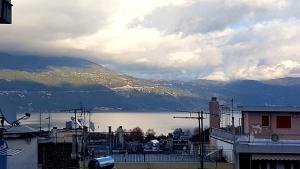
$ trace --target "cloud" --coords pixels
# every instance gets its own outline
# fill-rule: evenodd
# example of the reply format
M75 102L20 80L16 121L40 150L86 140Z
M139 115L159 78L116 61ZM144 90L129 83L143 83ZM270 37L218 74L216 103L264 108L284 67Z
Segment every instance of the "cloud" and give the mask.
M64 55L92 59L116 69L141 77L169 79L204 78L216 80L245 79L265 79L286 76L298 76L300 59L300 2L296 0L166 0L112 0L108 1L100 0L71 0L57 1L41 0L37 1L31 0L14 0L14 6L13 25L0 25L0 51L23 54L31 54L45 56L59 56Z
M234 79L251 79L262 80L280 78L290 76L291 74L292 73L299 76L300 70L300 63L290 60L285 60L278 64L270 66L262 65L249 65L248 67L244 67L236 69L232 69L226 72L221 71L217 71L212 73L205 77L205 79L222 81L226 81Z
M157 8L155 12L151 13L151 15L147 15L143 21L135 24L141 24L147 27L154 27L170 33L175 32L182 32L186 34L199 33L204 33L214 31L219 31L229 27L245 26L252 23L279 18L284 18L294 16L293 10L290 10L292 3L289 4L286 0L212 0L198 0L191 5L183 6L166 6L162 8Z
M221 71L218 71L214 72L205 77L205 79L209 80L224 81L228 81L229 79L229 77L224 73L226 72Z
M80 49L95 53L104 53L106 57L101 57L104 59L116 62L120 64L130 64L134 63L161 68L184 68L188 69L196 67L203 67L213 65L218 65L222 63L222 55L218 48L198 36L183 36L179 34L164 34L156 30L156 29L140 27L130 28L117 28L112 27L112 28L100 31L94 35L71 39L65 39L54 43L59 47Z

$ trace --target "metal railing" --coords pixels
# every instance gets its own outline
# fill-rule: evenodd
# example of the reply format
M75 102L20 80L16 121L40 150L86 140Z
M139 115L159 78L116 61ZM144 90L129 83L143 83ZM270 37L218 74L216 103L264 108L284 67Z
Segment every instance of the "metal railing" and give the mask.
M111 155L114 159L116 163L120 162L124 163L125 162L136 163L155 162L199 162L200 158L201 157L196 155L182 154L113 154Z

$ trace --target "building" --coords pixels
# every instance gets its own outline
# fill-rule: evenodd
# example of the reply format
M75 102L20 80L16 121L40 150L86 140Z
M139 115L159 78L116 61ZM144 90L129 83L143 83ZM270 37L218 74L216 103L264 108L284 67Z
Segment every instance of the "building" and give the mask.
M0 24L11 24L12 22L12 7L11 0L0 0Z
M6 163L6 165L3 169L38 169L38 142L37 144L38 136L38 132L35 130L29 127L24 125L19 125L21 126L14 126L8 129L3 133L3 137L9 149L18 150L20 151L20 153L12 155L7 155L5 159L0 163Z
M300 108L294 107L238 107L241 111L242 115L242 131L244 135L252 135L256 138L260 138L269 139L277 137L281 140L300 140L300 123L298 122L300 119Z
M86 145L84 144L87 133L87 128L81 129L83 128L71 129L58 129L54 127L51 132L47 131L48 135L43 137L39 137L38 144L38 152L39 156L38 161L39 167L43 169L46 168L62 168L75 167L75 168L79 166L79 158L82 157L88 156L88 152L86 152Z
M233 157L227 161L234 162L236 169L299 169L300 163L300 125L298 121L300 120L300 108L296 107L267 106L265 107L238 107L238 109L242 115L241 122L242 120L242 133L234 135L233 133L221 129L213 128L211 132L211 139L215 141L220 148L226 150L231 150L231 153L227 153L227 157Z

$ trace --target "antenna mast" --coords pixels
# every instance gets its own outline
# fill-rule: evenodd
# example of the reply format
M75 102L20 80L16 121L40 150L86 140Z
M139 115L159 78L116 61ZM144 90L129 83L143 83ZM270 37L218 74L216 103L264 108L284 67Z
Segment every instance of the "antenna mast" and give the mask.
M206 119L206 117L204 118L203 114L208 114L210 113L205 113L202 111L198 112L184 111L179 111L181 112L185 112L190 113L190 116L184 117L180 117L174 116L173 118L191 119L196 119L198 120L198 124L199 140L200 144L201 158L200 163L201 169L204 169L204 138L203 134L204 136L203 127L203 119ZM197 114L197 116L192 116L192 114Z

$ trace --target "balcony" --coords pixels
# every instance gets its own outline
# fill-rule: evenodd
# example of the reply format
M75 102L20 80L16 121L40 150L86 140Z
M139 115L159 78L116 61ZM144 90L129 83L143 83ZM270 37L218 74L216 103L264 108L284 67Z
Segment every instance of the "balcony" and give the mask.
M271 139L255 138L254 136L248 135L234 135L230 132L220 129L212 129L211 132L211 137L218 140L228 143L233 145L233 150L234 148L236 152L241 153L247 153L262 154L266 153L277 154L299 154L300 150L300 140L279 140L275 141Z

